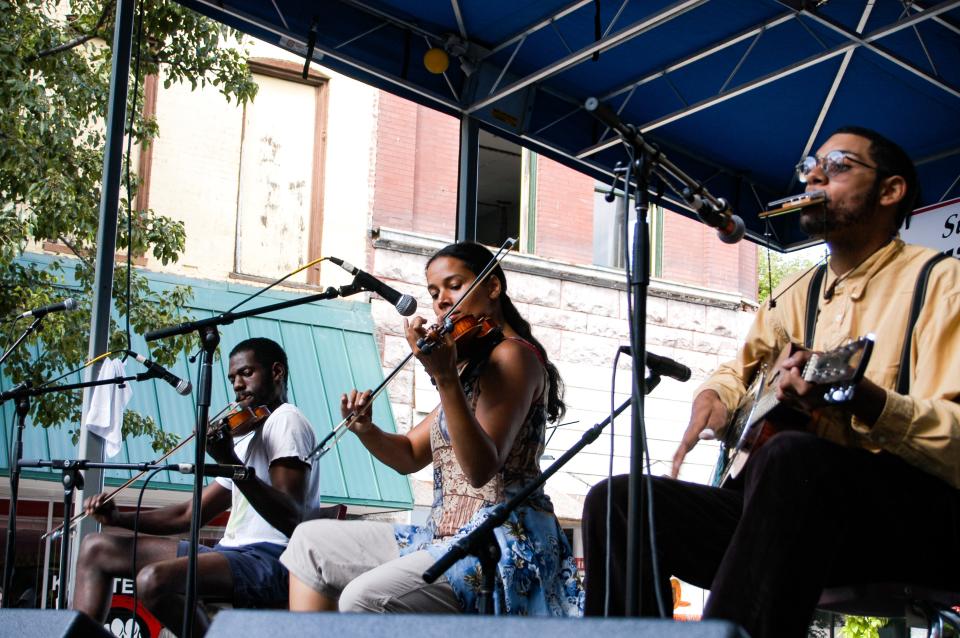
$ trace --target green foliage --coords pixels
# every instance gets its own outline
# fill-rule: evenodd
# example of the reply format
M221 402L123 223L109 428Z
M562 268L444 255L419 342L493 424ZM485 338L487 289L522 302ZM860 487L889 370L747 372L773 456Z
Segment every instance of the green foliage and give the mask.
M845 616L845 624L840 630L839 634L841 638L879 638L879 630L887 624L888 619L871 617Z
M790 255L762 249L759 253L758 266L758 303L762 303L768 299L773 289L774 291L783 279L796 272L806 270L813 266L817 262L812 259L798 259Z
M4 372L15 384L25 380L40 383L86 362L94 277L93 257L96 253L105 130L103 122L107 110L115 7L114 2L31 0L0 0L0 290L0 318L16 310L56 302L69 294L78 300L79 311L47 316L40 335L14 353L4 364ZM181 81L193 87L216 86L228 101L248 102L257 91L246 64L246 50L235 32L167 0L144 2L140 97L143 93L142 78L159 72L167 86ZM184 224L149 210L133 210L129 235L125 199L119 212L118 250L138 256L149 254L165 265L176 260L185 243ZM192 291L182 287L161 295L151 291L141 273L131 273L130 330L137 333L186 319L181 312ZM42 426L80 422L81 394L51 394L33 403L32 422ZM52 241L69 247L77 259L63 260L44 270L15 261L29 246ZM173 441L152 420L130 413L125 416L124 435L150 435L155 449L168 448ZM135 112L131 135L137 144L148 144L158 133L156 120L143 118L141 108L132 109L134 88L132 77L127 110ZM187 337L159 342L149 356L169 366L188 345ZM113 284L115 313L124 322L127 310L125 269L118 265ZM126 340L123 325L112 322L109 349L125 348ZM22 323L0 325L0 340L8 346L24 327ZM73 269L74 288L64 291L66 268ZM134 175L127 196L134 199L138 183ZM31 356L39 347L45 356Z

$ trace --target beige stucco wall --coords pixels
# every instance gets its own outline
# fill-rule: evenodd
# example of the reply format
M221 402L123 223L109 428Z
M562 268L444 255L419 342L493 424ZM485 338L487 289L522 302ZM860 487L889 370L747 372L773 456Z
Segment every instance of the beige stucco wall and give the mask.
M149 267L187 276L219 280L228 279L236 268L238 217L238 199L241 187L241 143L244 135L255 135L244 129L244 107L228 102L212 87L192 91L189 86L175 84L158 92L156 110L160 133L153 147L150 205L156 212L185 222L187 241L179 262L163 267L150 258ZM371 201L370 165L373 148L377 90L321 67L314 67L329 78L327 92L327 131L324 153L322 255L334 255L360 265L365 261L365 231L369 224ZM244 203L263 201L264 228L241 235L239 241L245 273L277 277L284 268L305 264L309 219L286 219L283 215L292 199L293 186L302 181L302 174L279 185L278 191L288 199L271 202L265 189L262 194L245 192ZM297 117L278 107L267 123L277 139L285 137L298 144L308 144L313 134L313 121L304 121L302 104ZM278 106L303 98L304 85L267 78L252 108L267 102ZM303 61L273 46L256 42L250 52L252 57ZM319 279L324 285L348 283L350 276L325 262ZM259 175L250 161L244 165L244 185ZM283 251L259 248L271 232L276 237L264 243L269 246L283 245ZM244 214L258 216L248 203ZM304 281L303 273L292 281ZM261 141L254 138L253 150Z

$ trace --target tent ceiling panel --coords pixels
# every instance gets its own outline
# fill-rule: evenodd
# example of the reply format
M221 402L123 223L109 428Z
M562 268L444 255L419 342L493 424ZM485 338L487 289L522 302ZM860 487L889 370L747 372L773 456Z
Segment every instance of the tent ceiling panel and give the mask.
M904 145L919 162L926 203L959 196L960 149L960 0L903 4L900 0L646 0L538 0L534 2L446 0L346 0L304 3L293 0L182 0L185 5L284 48L305 56L312 25L316 25L315 62L447 113L473 116L486 128L601 178L625 155L617 140L581 108L587 97L601 97L691 176L708 179L711 193L738 203L751 237L763 236L764 225L757 217L765 202L800 190L791 173L799 158L817 148L835 127L852 122L877 129ZM452 61L443 75L429 74L422 62L423 53L431 46L446 48ZM805 243L788 222L777 230L776 246L785 249Z

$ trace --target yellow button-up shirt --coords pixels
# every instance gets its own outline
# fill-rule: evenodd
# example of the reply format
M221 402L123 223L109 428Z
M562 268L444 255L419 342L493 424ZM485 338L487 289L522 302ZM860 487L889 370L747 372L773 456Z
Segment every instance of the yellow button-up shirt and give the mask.
M937 252L895 239L848 273L838 276L828 269L821 289L833 295L818 294L819 311L813 349L824 352L872 332L877 339L864 376L886 390L886 398L882 413L873 427L859 421L842 407L828 407L810 428L818 435L846 446L893 453L960 489L960 281L960 260L948 258L935 266L930 277L925 302L914 327L911 343L911 366L909 395L895 393L901 355L914 289L920 269ZM785 281L774 294L775 308L763 303L736 359L722 365L698 390L714 389L731 414L745 393L749 382L762 363L771 362L788 343L803 343L807 293L813 270Z

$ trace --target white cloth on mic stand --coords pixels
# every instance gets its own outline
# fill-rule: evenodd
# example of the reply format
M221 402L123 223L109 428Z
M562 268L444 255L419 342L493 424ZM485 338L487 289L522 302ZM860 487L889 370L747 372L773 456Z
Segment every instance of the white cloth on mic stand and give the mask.
M113 457L121 450L121 429L124 410L133 393L130 382L125 382L122 387L117 384L105 384L94 388L85 423L88 431L103 438L106 444L106 456ZM111 379L126 376L125 365L121 359L107 359L102 365L97 380Z

